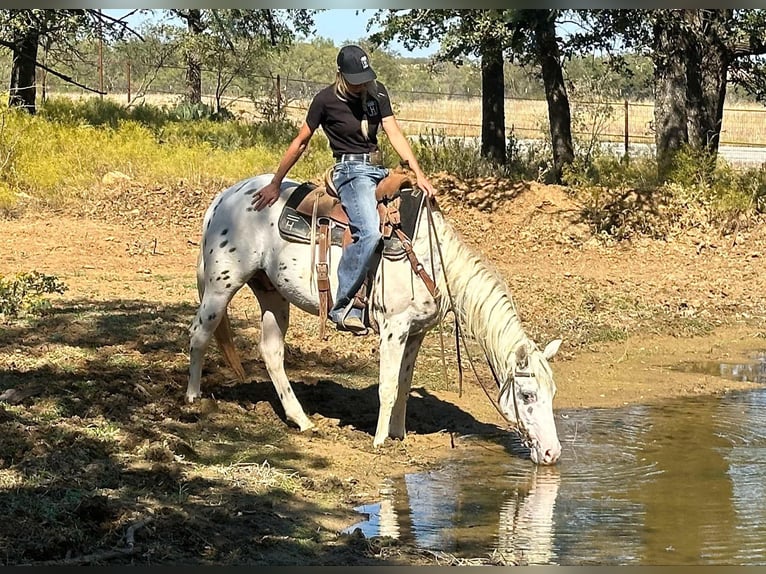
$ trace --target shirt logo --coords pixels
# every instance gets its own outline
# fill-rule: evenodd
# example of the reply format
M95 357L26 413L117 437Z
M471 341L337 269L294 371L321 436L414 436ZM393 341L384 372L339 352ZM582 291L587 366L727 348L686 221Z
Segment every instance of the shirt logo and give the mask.
M379 111L377 102L374 100L370 100L366 102L367 111L367 115L373 117L379 115Z

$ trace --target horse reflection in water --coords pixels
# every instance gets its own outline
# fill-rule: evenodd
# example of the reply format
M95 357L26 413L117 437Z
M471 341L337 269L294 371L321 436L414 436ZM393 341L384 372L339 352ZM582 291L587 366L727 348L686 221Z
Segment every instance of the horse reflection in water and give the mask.
M511 565L552 564L556 558L553 541L554 533L554 510L560 487L560 474L556 467L535 467L527 476L525 481L514 480L514 486L503 493L504 497L498 507L498 494L496 488L474 493L453 476L440 481L428 473L411 475L388 481L380 488L381 499L378 505L356 509L370 516L368 521L349 527L348 532L360 527L367 536L386 536L423 548L460 554L464 557L491 554L494 562ZM493 540L491 546L487 547L486 540Z
M504 562L518 564L550 564L555 556L553 548L553 523L554 509L560 483L560 476L557 470L541 468L539 472L533 472L533 479L527 492L517 491L503 503L500 509L496 550L502 555Z

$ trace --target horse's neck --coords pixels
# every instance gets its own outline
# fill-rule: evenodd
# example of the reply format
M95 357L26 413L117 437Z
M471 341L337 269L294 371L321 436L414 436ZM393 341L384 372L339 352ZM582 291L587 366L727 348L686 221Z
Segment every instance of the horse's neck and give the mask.
M506 376L511 368L509 360L518 346L528 341L510 295L503 281L497 273L489 268L475 252L465 244L454 229L436 212L434 216L434 226L442 252L443 268L437 283L443 295L441 302L442 316L453 308L459 319L461 328L480 345L492 363L499 376Z

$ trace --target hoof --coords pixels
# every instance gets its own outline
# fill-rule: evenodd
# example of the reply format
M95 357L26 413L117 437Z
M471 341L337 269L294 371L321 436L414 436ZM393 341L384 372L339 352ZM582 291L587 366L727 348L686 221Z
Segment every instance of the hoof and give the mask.
M201 396L200 394L186 394L185 396L185 400L187 404L192 404L195 400Z
M312 421L305 417L299 421L288 419L288 421L297 426L300 432L303 433L307 431L316 430L316 425Z

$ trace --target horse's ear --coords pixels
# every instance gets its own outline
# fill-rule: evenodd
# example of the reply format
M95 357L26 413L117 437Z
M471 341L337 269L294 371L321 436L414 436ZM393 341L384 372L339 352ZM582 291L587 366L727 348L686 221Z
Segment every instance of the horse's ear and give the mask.
M528 361L529 351L526 344L523 344L516 348L515 355L516 365L517 369L522 370L526 369L528 365Z
M550 360L557 352L562 342L561 338L552 341L547 345L543 351L543 356L547 359L545 360Z

